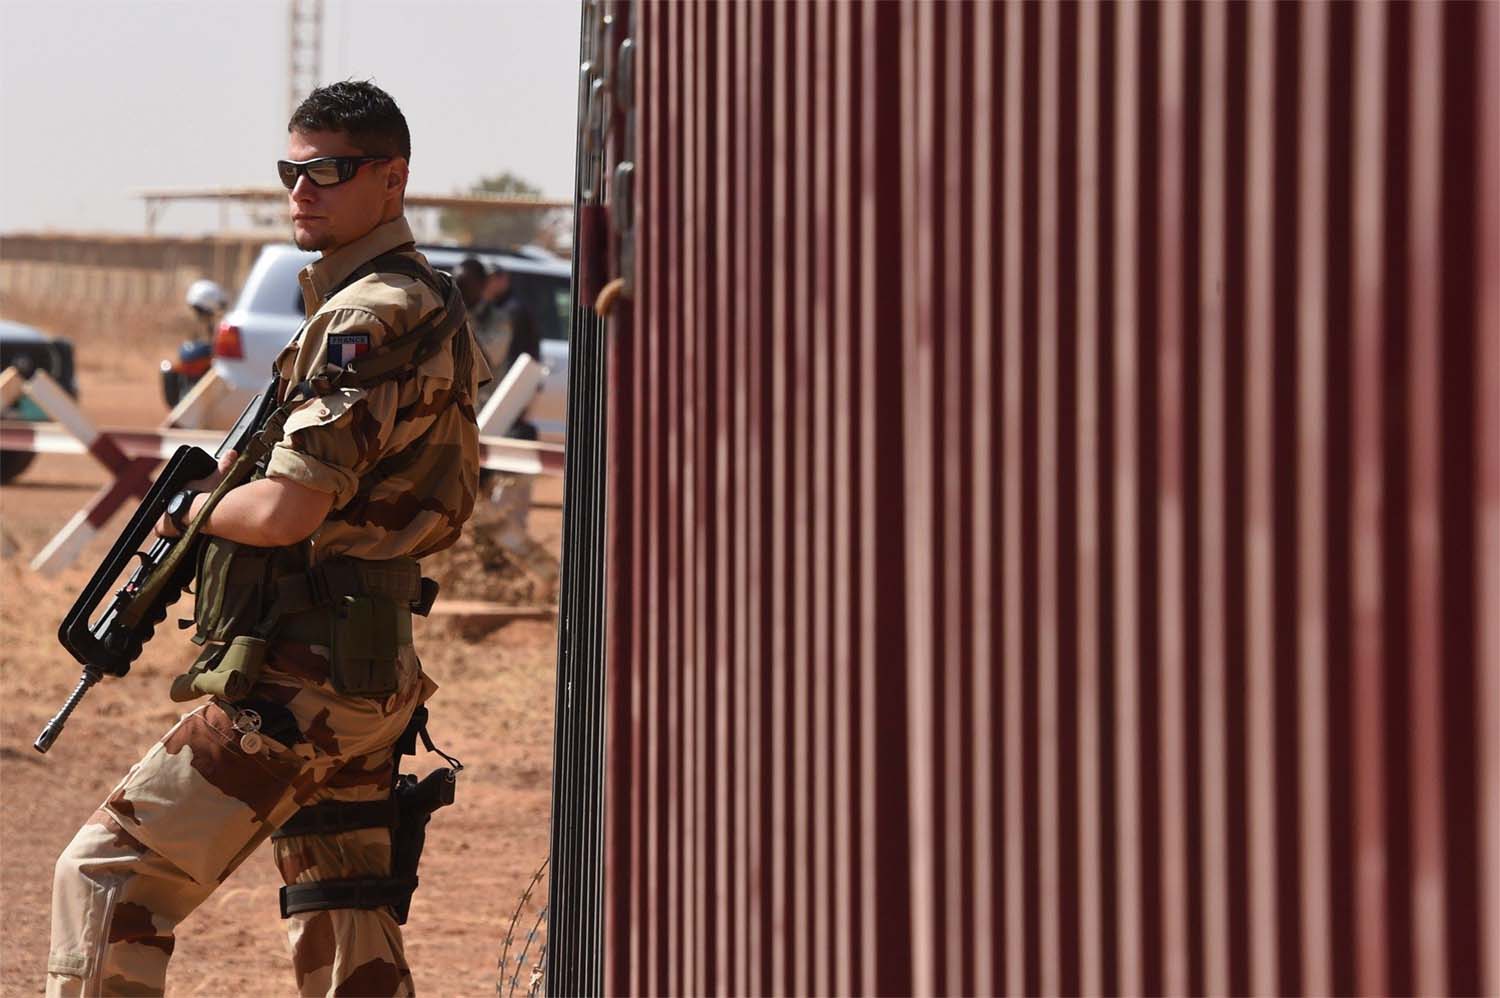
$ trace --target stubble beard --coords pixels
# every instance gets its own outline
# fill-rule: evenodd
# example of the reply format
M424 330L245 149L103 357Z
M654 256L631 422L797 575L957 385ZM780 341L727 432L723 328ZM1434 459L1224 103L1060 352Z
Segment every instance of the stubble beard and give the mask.
M294 225L293 230L293 241L297 248L306 252L320 252L332 245L332 238L330 234L326 233L319 235L305 235L297 230Z

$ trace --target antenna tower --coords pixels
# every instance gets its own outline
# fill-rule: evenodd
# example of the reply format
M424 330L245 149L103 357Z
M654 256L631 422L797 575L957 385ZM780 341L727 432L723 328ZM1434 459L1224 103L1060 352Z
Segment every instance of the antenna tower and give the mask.
M323 0L290 0L289 40L288 117L297 106L318 84L321 71Z

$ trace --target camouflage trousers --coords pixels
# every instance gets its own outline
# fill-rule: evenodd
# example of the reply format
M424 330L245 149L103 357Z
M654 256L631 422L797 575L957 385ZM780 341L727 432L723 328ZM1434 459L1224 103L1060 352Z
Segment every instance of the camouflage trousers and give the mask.
M161 995L177 926L300 806L327 800L379 800L389 795L394 763L393 747L415 708L435 690L409 645L401 649L399 691L384 699L342 696L330 687L325 648L277 641L273 643L265 672L247 697L233 704L214 699L187 714L134 766L64 850L55 869L47 995ZM322 910L297 914L287 920L292 962L301 995L411 995L414 990L399 927L387 908ZM378 828L273 840L274 859L286 884L388 875L390 871L390 831Z

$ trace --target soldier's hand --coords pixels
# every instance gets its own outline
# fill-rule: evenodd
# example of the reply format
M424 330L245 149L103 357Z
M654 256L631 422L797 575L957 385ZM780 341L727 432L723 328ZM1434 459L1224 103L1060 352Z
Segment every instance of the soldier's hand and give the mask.
M215 472L199 480L190 483L187 487L196 491L205 492L212 491L222 480L231 468L239 455L235 450L228 450L218 461L218 466Z
M237 453L231 449L220 458L215 473L188 484L187 488L199 493L210 493L223 479L233 465L237 457ZM155 529L157 535L164 538L174 538L180 536L180 532L170 518L164 514L157 522Z

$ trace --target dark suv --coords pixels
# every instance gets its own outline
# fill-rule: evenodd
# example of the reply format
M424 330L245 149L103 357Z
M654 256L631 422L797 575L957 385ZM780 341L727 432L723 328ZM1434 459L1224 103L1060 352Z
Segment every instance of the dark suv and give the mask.
M51 336L31 327L7 320L0 320L0 371L14 366L22 376L28 378L37 370L45 370L70 394L76 397L73 346L69 341ZM26 469L35 457L34 453L19 451L0 451L0 482L9 483ZM23 396L1 414L2 418L44 421L51 418L27 397Z

